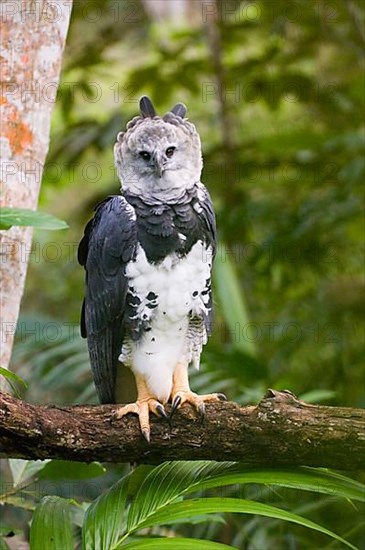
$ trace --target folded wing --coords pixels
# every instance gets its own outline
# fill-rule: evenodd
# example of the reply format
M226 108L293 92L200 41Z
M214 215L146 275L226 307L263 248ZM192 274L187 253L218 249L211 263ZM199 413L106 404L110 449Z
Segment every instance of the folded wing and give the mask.
M84 235L79 245L78 256L79 263L85 267L86 273L86 286L81 318L81 335L87 338L91 365L96 388L101 403L115 403L116 379L118 360L124 336L123 320L126 307L127 281L125 274L126 264L135 257L137 242L137 237L134 208L121 196L111 196L97 206L94 217L86 226Z

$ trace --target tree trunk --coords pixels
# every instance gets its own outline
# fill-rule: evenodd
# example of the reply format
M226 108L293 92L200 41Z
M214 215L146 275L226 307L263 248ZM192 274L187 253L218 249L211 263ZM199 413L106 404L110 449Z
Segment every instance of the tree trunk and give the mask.
M132 416L111 422L111 414L115 407L109 405L64 407L32 405L14 398L8 394L0 393L0 457L35 459L53 458L78 461L129 462L157 464L166 460L195 460L240 461L248 467L293 467L301 465L332 468L351 471L363 469L363 458L365 454L365 410L359 409L308 405L300 401L290 393L269 390L257 406L241 407L233 402L208 404L203 423L190 406L184 406L174 415L171 427L165 419L151 418L151 443L147 443L141 434L137 418Z
M2 185L0 206L20 207L36 210L42 174L49 143L50 120L58 85L61 62L69 21L72 4L72 0L50 3L46 1L26 2L19 0L1 1L0 11L1 15L2 59L0 108L1 122L1 155L0 176ZM14 336L25 279L32 238L32 228L12 227L9 231L0 231L1 261L0 269L1 277L0 300L1 321L0 326L0 365L6 368L9 364Z

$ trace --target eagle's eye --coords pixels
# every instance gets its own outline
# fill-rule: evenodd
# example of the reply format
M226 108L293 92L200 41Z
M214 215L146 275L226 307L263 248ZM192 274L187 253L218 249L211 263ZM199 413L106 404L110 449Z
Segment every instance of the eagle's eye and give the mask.
M165 153L168 158L171 158L173 155L176 148L177 147L171 146L166 149Z
M139 155L143 160L148 161L151 159L151 154L149 152L145 151L141 151L140 153L139 151Z

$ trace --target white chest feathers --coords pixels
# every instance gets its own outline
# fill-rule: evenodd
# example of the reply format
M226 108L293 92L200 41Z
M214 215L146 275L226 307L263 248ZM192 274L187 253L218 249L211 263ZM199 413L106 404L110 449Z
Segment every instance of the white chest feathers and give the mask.
M201 328L195 335L192 319L203 318L208 312L210 297L210 283L212 259L212 250L199 240L183 258L173 254L157 265L149 263L143 249L139 247L135 261L127 266L126 273L129 283L129 292L135 298L136 304L133 314L137 320L143 321L148 328L137 342L127 341L123 346L120 360L129 366L134 372L143 374L148 381L151 390L162 400L167 400L171 390L172 374L178 362L188 363L192 361L198 366L202 345L206 342L206 331Z
M129 287L132 294L138 296L141 302L137 309L139 317L146 320L154 318L159 325L165 321L168 326L190 315L201 315L205 311L207 300L207 288L209 288L211 272L211 252L202 241L198 241L186 256L181 258L175 254L169 255L159 264L150 264L141 246L138 250L136 260L127 266L126 275L129 280ZM149 295L154 297L153 304L157 304L156 308L147 307Z

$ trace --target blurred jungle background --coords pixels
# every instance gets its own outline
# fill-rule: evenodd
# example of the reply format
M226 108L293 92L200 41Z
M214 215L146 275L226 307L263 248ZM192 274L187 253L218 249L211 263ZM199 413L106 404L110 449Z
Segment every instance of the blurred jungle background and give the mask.
M76 259L77 245L95 204L110 194L120 192L113 164L113 145L118 131L138 112L138 100L144 93L151 97L159 113L166 113L178 100L188 105L188 116L201 134L204 159L203 181L210 191L216 210L220 244L214 275L215 317L214 333L205 349L200 372L192 374L192 387L197 391L224 391L229 399L244 404L257 402L268 387L289 389L308 402L358 407L364 406L363 325L364 286L363 267L364 93L363 46L365 37L362 1L306 1L205 2L185 0L132 2L100 0L75 2L63 64L62 77L53 118L50 149L41 191L40 209L67 221L69 230L57 232L36 231L11 367L30 383L24 397L31 401L62 404L96 402L85 342L79 336L78 323L85 276ZM300 527L262 519L231 516L225 521L190 526L199 536L247 548L323 548L330 541ZM351 505L318 495L314 497L262 492L261 499L304 513L364 548L362 523ZM122 469L108 467L108 479L114 479ZM189 529L185 524L173 526L180 533Z

